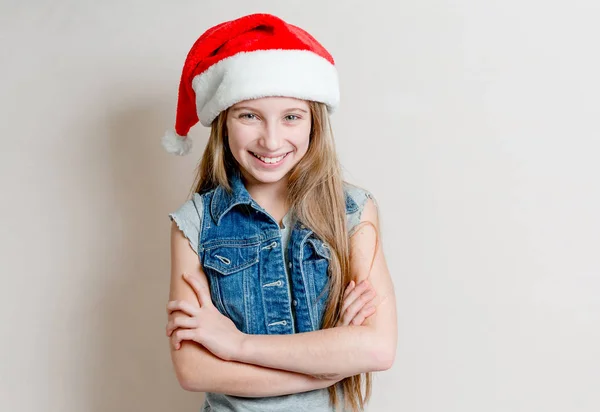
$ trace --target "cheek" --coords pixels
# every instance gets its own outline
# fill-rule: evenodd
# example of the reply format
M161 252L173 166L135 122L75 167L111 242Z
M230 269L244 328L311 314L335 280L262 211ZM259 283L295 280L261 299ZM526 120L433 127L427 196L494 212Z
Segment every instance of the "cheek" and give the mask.
M242 139L241 139L239 134L231 133L228 137L228 142L229 150L233 157L238 163L242 163L243 159L243 153L246 149Z
M235 155L236 153L239 149L239 140L234 137L230 135L229 134L228 140L229 148L231 152Z
M241 151L246 150L247 146L252 139L252 137L248 132L244 133L244 130L239 130L239 128L231 128L228 132L228 137L229 147L232 153L235 155Z
M243 129L240 129L239 125L235 121L228 119L226 123L226 130L228 145L231 151L234 153L242 146L243 142Z
M308 138L302 142L301 150L302 154L305 154L308 150L308 149L310 142Z
M297 138L296 142L296 146L301 153L305 153L308 149L310 142L310 128L308 128L308 129L302 132Z

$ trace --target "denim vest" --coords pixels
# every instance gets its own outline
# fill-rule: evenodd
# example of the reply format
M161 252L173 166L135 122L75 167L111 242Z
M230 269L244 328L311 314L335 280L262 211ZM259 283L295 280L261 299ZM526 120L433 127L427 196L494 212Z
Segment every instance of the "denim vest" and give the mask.
M328 271L330 255L329 247L308 228L298 221L292 223L287 250L284 250L279 224L259 205L251 197L238 175L231 178L232 193L220 186L202 195L203 216L198 238L198 256L209 282L213 301L218 310L233 321L240 331L250 334L288 334L313 331L321 328L323 315L328 296ZM359 206L346 191L346 213L351 215L359 211Z
M169 215L189 241L191 247L197 254L209 281L213 303L223 314L231 319L242 332L258 334L303 332L319 329L328 295L328 270L330 253L326 245L301 223L292 223L289 214L283 220L287 227L283 229L251 198L238 176L230 182L233 189L231 195L220 187L201 195L196 193L175 212ZM237 397L219 393L207 393L202 411L271 412L284 410L289 411L332 412L327 389L299 393L274 397L256 398ZM358 187L345 184L347 226L349 234L357 228L367 198L373 199L370 193Z

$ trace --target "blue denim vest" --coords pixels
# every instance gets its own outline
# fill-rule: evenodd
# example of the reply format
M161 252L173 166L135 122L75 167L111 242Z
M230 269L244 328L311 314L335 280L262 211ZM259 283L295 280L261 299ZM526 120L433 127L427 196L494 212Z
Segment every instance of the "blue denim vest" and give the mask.
M287 250L283 249L279 224L259 205L250 196L240 178L234 175L231 180L232 190L231 194L220 186L202 195L203 217L198 240L198 255L209 282L213 301L218 310L233 321L240 331L250 334L288 334L313 331L321 328L323 314L328 296L328 272L330 253L328 245L321 240L308 228L298 221L293 223ZM353 214L360 208L350 195L346 192L346 213ZM287 272L285 266L286 260L289 266ZM283 258L287 251L287 259Z
M196 193L175 212L169 215L189 241L191 247L197 254L211 286L212 301L222 313L231 318L239 329L247 333L288 333L309 331L319 329L328 295L328 282L329 250L325 244L300 223L290 222L290 216L285 216L286 230L281 230L277 224L250 196L239 178L235 176L231 182L233 189L231 194L220 188L201 194ZM327 390L323 389L295 394L263 398L247 398L207 392L203 411L243 411L247 412L292 411L331 412ZM365 190L345 183L347 228L350 235L356 229L367 200L374 198ZM284 252L282 244L287 246Z

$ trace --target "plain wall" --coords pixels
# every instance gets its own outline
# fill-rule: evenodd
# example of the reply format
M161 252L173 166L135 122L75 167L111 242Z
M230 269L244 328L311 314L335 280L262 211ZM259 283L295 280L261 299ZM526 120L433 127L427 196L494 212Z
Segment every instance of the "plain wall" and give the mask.
M164 131L173 126L179 76L187 51L202 32L214 24L254 12L271 12L310 31L337 59L343 101L333 120L340 157L348 180L370 189L380 203L384 246L396 289L400 329L397 358L392 370L376 374L371 411L440 412L501 411L590 412L600 410L600 268L599 61L598 48L600 8L597 1L552 2L537 0L483 2L475 0L367 1L242 1L68 0L6 1L0 1L0 139L1 286L0 291L0 411L199 411L203 395L182 391L175 378L164 333L169 275L169 214L185 201L207 137L207 128L193 128L194 151L184 158L167 155L159 144Z

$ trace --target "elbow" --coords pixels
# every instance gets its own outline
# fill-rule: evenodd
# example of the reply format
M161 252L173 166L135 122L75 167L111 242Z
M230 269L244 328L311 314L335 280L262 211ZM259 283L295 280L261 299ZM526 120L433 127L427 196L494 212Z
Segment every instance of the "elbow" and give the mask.
M373 354L373 371L384 371L389 369L392 367L395 360L396 352L396 345L391 343L375 345L375 350Z
M186 391L195 392L204 392L204 390L200 387L196 381L187 377L180 377L178 374L178 381L180 385L180 387Z
M201 383L183 366L175 365L175 373L179 384L181 388L187 391L196 392L204 392Z
M181 388L187 391L194 392L206 392L205 383L202 379L202 374L198 374L191 365L194 365L189 356L184 345L181 349L172 352L172 361L176 377Z

